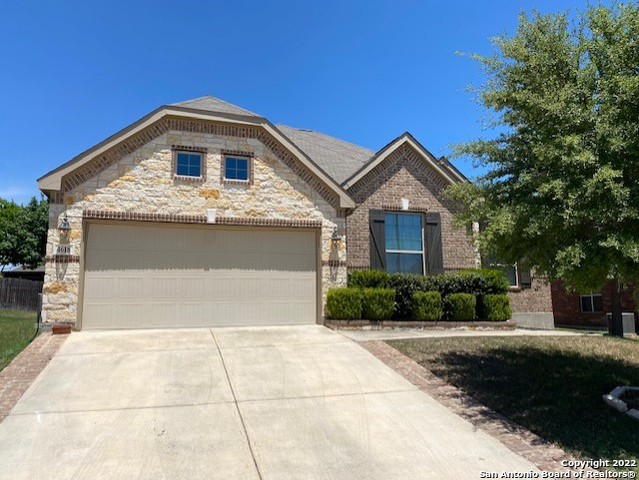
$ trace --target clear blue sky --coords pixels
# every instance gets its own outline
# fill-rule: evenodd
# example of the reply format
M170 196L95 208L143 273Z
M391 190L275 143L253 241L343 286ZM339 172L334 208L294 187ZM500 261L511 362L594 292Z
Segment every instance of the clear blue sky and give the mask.
M0 196L22 202L37 193L37 178L159 106L204 95L215 96L265 116L274 123L317 130L375 150L407 130L437 156L449 154L451 145L482 135L482 113L465 86L482 82L478 64L454 52L491 53L490 36L515 32L518 13L535 8L542 12L583 9L586 2L529 0L511 1L276 1L108 1L30 1L4 2L0 31L0 145ZM477 174L470 161L459 159L454 163L470 178Z

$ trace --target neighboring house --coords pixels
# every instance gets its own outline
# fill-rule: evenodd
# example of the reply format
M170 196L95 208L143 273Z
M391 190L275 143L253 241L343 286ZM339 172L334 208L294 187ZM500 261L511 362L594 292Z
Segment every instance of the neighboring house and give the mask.
M329 287L346 285L347 269L376 268L392 271L434 274L479 266L479 258L471 237L451 224L455 206L441 196L447 185L468 180L445 158L436 158L407 132L376 152L315 132L274 124L256 114L209 96L161 107L39 179L39 187L50 199L50 221L43 305L44 322L69 322L82 329L184 326L261 325L322 322L325 295ZM511 295L514 318L538 326L552 326L550 287L537 279L515 273Z
M41 266L34 268L26 268L22 266L18 266L10 270L2 272L0 276L6 278L16 278L36 281L43 282L45 275L45 267Z
M614 286L614 282L609 282L599 291L584 293L579 293L568 291L561 282L552 282L551 287L554 318L556 326L585 327L607 327L608 323L606 315L612 311L612 295ZM636 312L636 309L632 286L622 289L621 296L622 312ZM637 324L637 314L635 313L635 321Z

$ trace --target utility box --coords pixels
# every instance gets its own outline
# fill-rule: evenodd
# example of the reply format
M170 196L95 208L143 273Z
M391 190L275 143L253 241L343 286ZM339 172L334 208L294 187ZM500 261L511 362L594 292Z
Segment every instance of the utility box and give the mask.
M615 334L623 336L632 334L636 334L635 321L634 312L622 312L622 328L621 332L616 332L612 320L612 313L607 313L608 326L608 330L611 335L615 335Z

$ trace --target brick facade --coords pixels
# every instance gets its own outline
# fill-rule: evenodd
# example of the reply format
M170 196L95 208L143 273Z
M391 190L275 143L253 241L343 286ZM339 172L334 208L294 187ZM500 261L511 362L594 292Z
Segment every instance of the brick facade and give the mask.
M534 276L533 272L531 288L512 290L508 295L510 299L511 308L513 312L531 313L534 312L552 312L552 302L550 285L543 279Z
M453 225L453 218L456 211L454 205L443 197L443 192L450 184L434 170L428 166L421 155L409 145L404 144L348 190L358 206L347 217L347 263L349 270L366 268L370 268L370 245L369 214L370 210L401 211L401 199L409 199L409 212L438 212L441 216L441 228L444 271L453 272L463 269L479 267L480 257L471 237L465 231ZM510 299L514 319L523 325L534 327L552 328L552 305L550 287L543 279L533 277L532 288L511 291L508 295Z
M478 266L478 256L472 241L464 230L453 226L454 205L442 198L442 192L449 184L425 163L423 157L409 146L405 145L398 149L376 168L367 174L348 191L358 205L347 217L347 261L350 269L369 268L370 260L369 211L374 209L401 210L401 198L409 199L409 211L422 212L428 211L440 213L444 267L446 271L453 271L465 268L473 268Z
M552 293L552 304L556 326L564 326L599 327L607 327L607 320L606 313L612 311L612 296L613 282L607 283L601 291L602 295L603 308L603 312L597 312L593 313L581 311L580 297L579 293L568 291L562 282L558 281L552 283L551 287ZM635 312L635 305L632 288L625 288L621 294L621 303L623 312ZM635 313L635 318L637 322L637 314Z

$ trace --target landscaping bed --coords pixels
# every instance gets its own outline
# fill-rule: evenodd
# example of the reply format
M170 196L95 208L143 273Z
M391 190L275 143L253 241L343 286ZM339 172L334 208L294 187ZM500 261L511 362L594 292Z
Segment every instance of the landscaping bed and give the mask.
M37 316L36 312L24 311L0 310L0 370L6 367L30 342L33 339L36 332L36 326Z
M569 453L582 458L639 460L639 430L636 421L609 408L601 401L602 395L620 385L639 385L639 342L602 336L590 337L510 337L436 338L390 341L386 342L450 384L454 385L511 421L557 444Z

